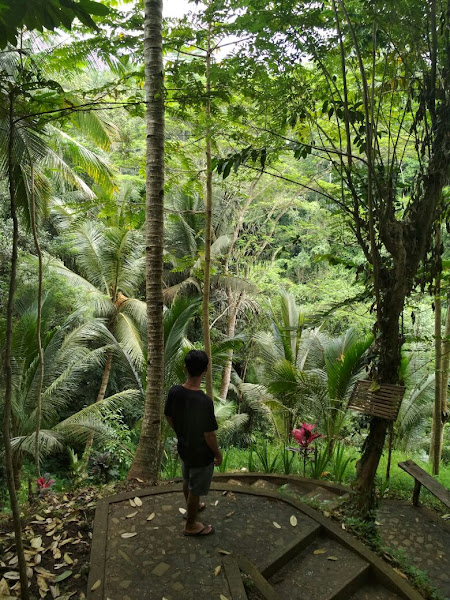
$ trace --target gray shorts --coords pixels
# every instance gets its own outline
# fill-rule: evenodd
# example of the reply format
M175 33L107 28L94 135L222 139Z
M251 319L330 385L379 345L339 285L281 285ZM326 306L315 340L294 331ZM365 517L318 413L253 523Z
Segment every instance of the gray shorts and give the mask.
M186 466L184 462L181 459L183 480L187 483L190 491L193 495L204 496L208 494L214 471L214 460L209 465L201 467L192 467Z

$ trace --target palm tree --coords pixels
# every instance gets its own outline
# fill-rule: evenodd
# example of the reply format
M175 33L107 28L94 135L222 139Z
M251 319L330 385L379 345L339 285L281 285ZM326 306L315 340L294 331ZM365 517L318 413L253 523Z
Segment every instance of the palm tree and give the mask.
M144 54L146 86L147 144L146 191L146 289L148 335L147 336L148 352L146 386L146 400L140 440L128 477L156 481L158 477L161 454L161 419L163 395L164 363L163 298L163 266L164 176L164 98L162 44L162 0L145 0L144 35Z
M146 324L146 308L144 302L131 297L139 286L144 276L144 262L142 236L138 231L124 227L107 227L100 221L82 221L69 236L75 251L75 260L81 275L73 272L57 259L49 258L48 267L66 277L73 286L81 290L86 301L94 305L96 317L103 319L108 330L130 357L139 373L144 363L144 352L142 334ZM112 349L107 355L101 383L97 397L97 402L104 398L109 380L113 359Z
M34 454L36 437L39 436L39 459L60 450L69 443L84 441L95 433L101 438L112 434L101 420L102 409L121 406L138 401L142 396L138 389L128 389L105 400L94 408L89 407L62 420L61 415L69 411L80 382L88 370L100 364L109 346L92 349L87 348L86 341L96 336L97 321L91 319L87 321L81 311L70 314L64 322L55 327L51 325L54 309L54 302L51 294L46 293L43 297L41 326L45 368L42 389L42 428L36 429L38 413L36 398L40 382L38 348L36 333L38 305L33 293L23 296L16 304L17 320L13 329L12 352L14 365L12 407L12 444L15 466L16 486L20 485L19 476L23 453Z

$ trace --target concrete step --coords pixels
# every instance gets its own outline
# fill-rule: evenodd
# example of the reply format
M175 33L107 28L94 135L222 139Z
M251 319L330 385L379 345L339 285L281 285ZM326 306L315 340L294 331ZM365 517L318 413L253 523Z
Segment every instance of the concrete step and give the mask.
M336 541L320 535L314 542L305 548L272 576L267 579L279 596L293 600L337 600L347 600L368 580L370 569L370 564L359 556Z

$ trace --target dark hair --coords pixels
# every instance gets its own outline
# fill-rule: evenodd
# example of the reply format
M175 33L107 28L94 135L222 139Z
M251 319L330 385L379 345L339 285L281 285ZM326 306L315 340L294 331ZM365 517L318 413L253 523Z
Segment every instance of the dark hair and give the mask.
M192 350L188 352L185 358L185 365L189 375L193 376L197 376L203 373L207 369L209 360L207 355L204 351L200 350Z

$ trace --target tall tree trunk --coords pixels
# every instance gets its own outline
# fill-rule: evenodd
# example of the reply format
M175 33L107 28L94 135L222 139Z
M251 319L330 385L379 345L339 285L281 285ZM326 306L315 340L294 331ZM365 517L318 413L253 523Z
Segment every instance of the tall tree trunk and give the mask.
M210 123L211 113L211 102L210 98L211 90L210 72L211 58L211 26L209 26L206 59L206 99L205 110L207 123L206 124L206 187L205 210L205 255L203 295L202 306L203 336L204 348L209 360L208 369L206 375L206 392L209 397L213 399L212 361L211 350L209 316L210 286L211 253L212 223L212 181L211 158L211 127Z
M163 285L162 279L163 263L164 173L164 80L162 52L162 0L145 0L145 11L144 59L145 63L147 109L146 114L147 141L146 180L146 291L148 330L147 376L146 397L141 433L138 448L128 475L129 479L138 478L155 483L158 478L160 458L162 405L163 397L164 369L163 296Z
M440 224L436 224L435 239L437 270L435 280L435 294L434 298L435 312L435 396L430 447L430 461L432 465L432 471L435 476L439 474L441 432L442 384L442 346L441 331L442 313L441 290L441 270L440 257L441 237Z
M37 476L40 477L40 434L42 407L42 393L45 367L41 336L42 304L43 268L42 253L38 237L36 219L35 187L34 182L34 168L31 164L31 209L30 211L32 232L36 251L38 258L38 286L37 319L37 341L39 361L39 375L37 391L36 419L35 448L35 460Z
M22 531L20 513L14 479L14 472L11 442L11 421L13 384L12 379L12 328L14 296L15 296L19 234L15 198L14 163L13 158L14 136L14 97L12 92L10 96L9 116L8 163L8 173L11 217L13 225L13 236L11 260L11 268L7 306L6 327L6 339L4 357L5 389L3 424L3 436L5 451L5 460L8 490L13 518L13 522L17 556L19 568L22 600L29 600L28 580L26 570L26 564L22 540Z
M388 290L392 293L387 294L387 290L382 294L383 302L380 308L382 318L379 323L380 333L377 341L378 353L378 360L376 378L379 383L386 383L397 384L401 360L401 345L402 341L399 329L399 318L403 307L404 297L403 290ZM366 514L375 506L375 494L374 483L377 470L382 453L389 424L388 420L372 417L368 435L363 445L362 455L357 464L357 476L355 487L357 494L357 506L362 515Z

